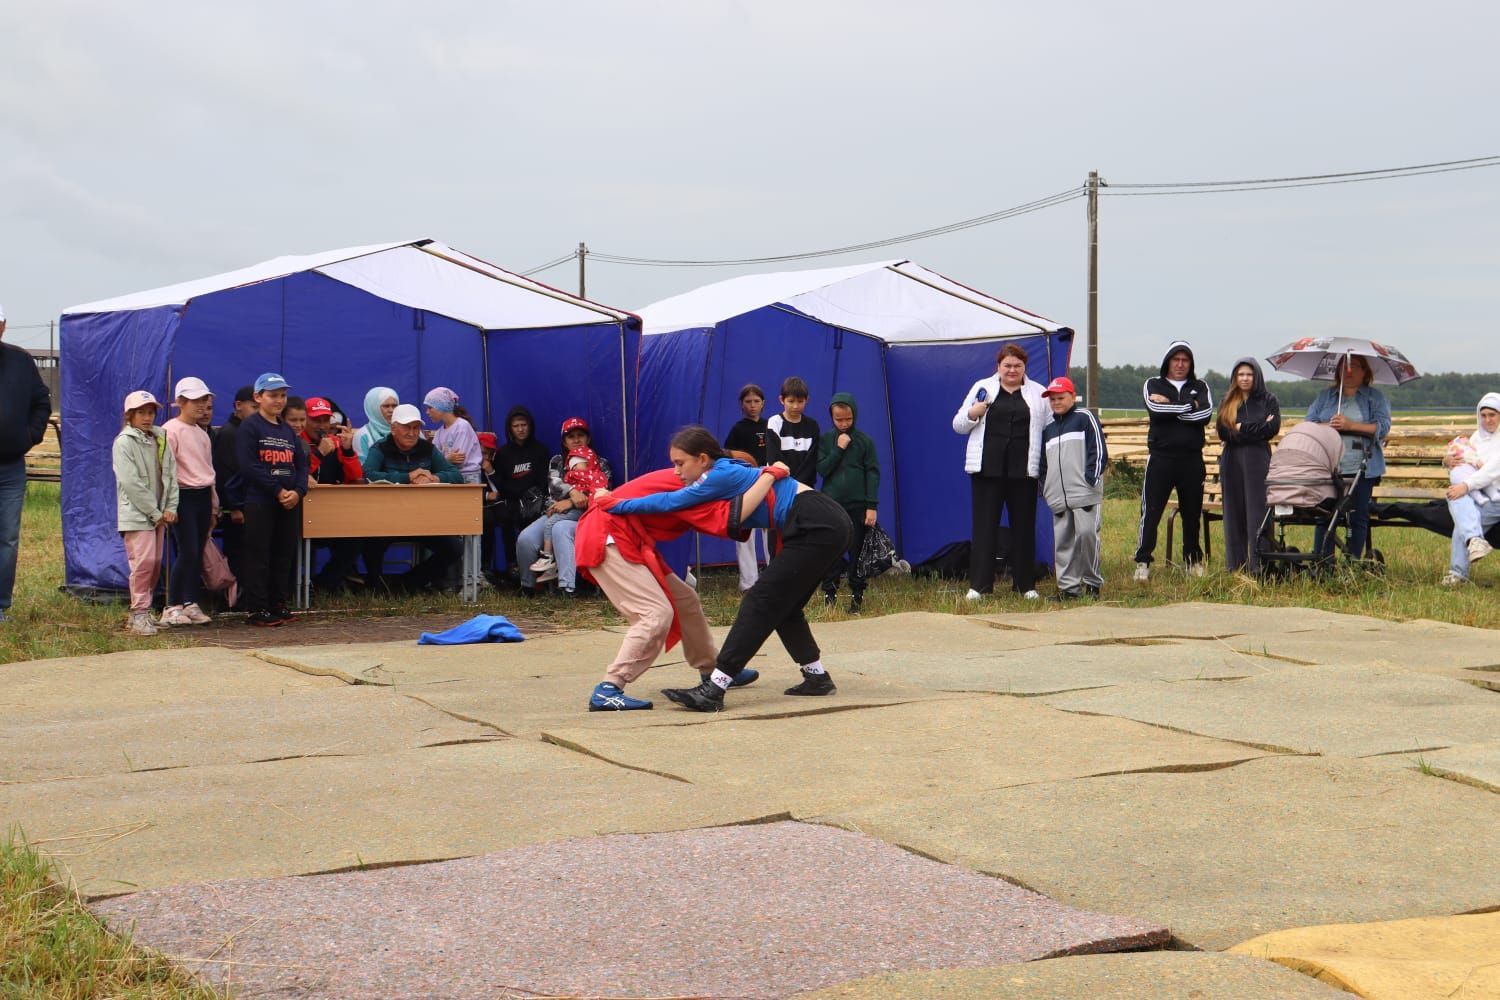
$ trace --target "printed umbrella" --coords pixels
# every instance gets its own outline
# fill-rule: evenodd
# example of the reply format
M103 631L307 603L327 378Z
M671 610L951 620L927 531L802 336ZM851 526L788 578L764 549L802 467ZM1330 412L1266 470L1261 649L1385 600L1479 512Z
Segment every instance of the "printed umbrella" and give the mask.
M1341 337L1300 338L1266 359L1275 370L1315 380L1334 381L1340 359L1350 354L1361 356L1369 363L1375 384L1398 386L1420 377L1416 369L1398 349L1369 340Z

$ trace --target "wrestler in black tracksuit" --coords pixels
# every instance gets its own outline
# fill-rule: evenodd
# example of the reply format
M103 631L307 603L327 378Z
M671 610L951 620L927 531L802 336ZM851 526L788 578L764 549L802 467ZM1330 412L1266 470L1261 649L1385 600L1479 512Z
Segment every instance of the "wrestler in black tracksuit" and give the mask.
M1142 393L1149 413L1148 459L1143 483L1138 547L1133 560L1137 563L1152 563L1158 526L1171 493L1176 490L1183 529L1183 563L1191 565L1201 562L1200 530L1205 470L1202 456L1206 425L1213 415L1213 404L1208 385L1197 377L1191 346L1186 341L1174 341L1165 352L1159 376L1145 380ZM1184 351L1190 360L1187 377L1180 385L1167 378L1171 356ZM1166 397L1166 402L1153 401L1152 395Z

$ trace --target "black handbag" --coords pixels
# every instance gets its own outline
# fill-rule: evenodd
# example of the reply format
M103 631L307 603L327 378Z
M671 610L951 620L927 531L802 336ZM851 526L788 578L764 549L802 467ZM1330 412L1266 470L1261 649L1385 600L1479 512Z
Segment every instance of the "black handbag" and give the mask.
M858 560L861 577L871 579L887 571L895 564L896 556L894 545L889 534L877 524L866 529Z

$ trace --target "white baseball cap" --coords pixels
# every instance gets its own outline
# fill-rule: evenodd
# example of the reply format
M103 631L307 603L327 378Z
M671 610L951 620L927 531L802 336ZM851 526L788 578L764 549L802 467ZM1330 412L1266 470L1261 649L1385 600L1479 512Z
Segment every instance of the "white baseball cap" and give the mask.
M197 377L185 377L177 382L174 392L174 399L186 398L192 400L214 395L213 393L202 379Z
M401 404L396 407L389 421L391 425L417 423L422 423L423 419L417 407L411 404Z
M149 391L143 390L137 390L128 394L124 399L123 410L127 413L132 410L148 405L159 407L159 403Z

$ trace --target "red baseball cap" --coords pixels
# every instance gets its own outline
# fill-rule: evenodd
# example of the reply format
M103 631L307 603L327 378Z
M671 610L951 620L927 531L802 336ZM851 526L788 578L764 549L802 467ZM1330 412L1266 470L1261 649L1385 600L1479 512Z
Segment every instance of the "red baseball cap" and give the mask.
M1043 397L1064 393L1076 394L1076 390L1070 378L1064 376L1053 379L1044 390Z
M565 436L571 431L578 430L589 431L589 427L586 421L580 417L569 417L563 423L561 429L561 434Z
M498 449L498 439L496 434L487 431L477 433L477 439L483 448L494 450Z
M306 411L309 418L331 417L334 411L329 401L321 397L312 397L306 400Z

